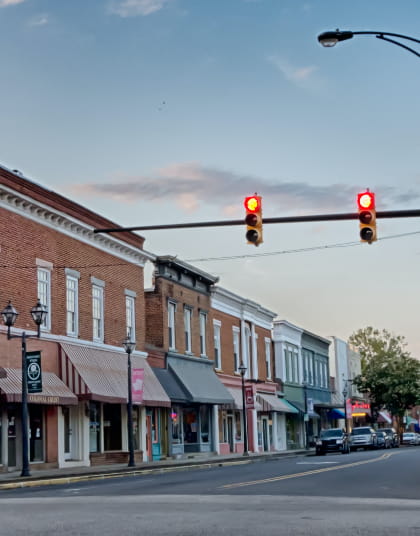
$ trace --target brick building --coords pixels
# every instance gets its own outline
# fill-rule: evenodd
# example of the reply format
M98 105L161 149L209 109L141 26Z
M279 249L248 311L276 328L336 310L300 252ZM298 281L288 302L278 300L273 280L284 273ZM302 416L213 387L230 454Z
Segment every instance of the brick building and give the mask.
M232 396L220 381L214 370L213 314L211 308L210 294L212 286L217 282L217 278L190 265L172 256L161 256L156 259L153 288L146 291L146 349L149 355L149 361L171 400L171 412L163 410L148 414L153 438L153 456L156 460L163 456L181 456L188 453L218 451L218 435L217 426L219 405L233 402Z
M134 410L136 448L138 457L146 456L146 407L170 406L169 400L145 359L145 335L146 329L143 272L144 263L155 257L143 250L143 237L127 232L106 235L93 233L94 228L117 227L114 223L14 172L0 166L0 220L3 231L0 238L3 275L0 287L0 308L6 306L9 299L20 314L11 332L20 336L23 330L33 336L35 329L29 311L39 298L49 311L41 329L41 339L28 339L28 350L40 350L42 355L43 392L28 395L29 421L30 461L33 467L83 465L124 460L127 453L126 403L127 399L127 357L120 344L128 333L137 340L137 350L133 355L133 367L144 368L145 386L143 405ZM0 460L4 471L20 466L21 446L21 356L19 339L7 340L5 325L0 327Z

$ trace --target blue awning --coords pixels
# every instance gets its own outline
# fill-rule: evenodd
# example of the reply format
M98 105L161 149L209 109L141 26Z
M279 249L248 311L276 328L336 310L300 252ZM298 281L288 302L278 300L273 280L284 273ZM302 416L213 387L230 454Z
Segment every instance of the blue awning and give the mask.
M334 408L327 413L328 418L331 419L344 419L345 417L344 411L340 409L336 408Z

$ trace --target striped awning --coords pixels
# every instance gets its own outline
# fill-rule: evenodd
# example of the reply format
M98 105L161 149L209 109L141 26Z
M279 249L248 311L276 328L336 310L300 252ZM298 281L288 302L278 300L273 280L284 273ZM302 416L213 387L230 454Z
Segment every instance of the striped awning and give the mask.
M38 393L27 393L28 403L32 403L50 405L77 405L78 399L64 383L60 380L58 376L51 372L42 371L42 392ZM0 368L0 394L4 396L7 402L16 402L20 403L22 400L22 369L4 368Z
M263 393L259 392L257 394L257 401L261 403L263 411L272 411L286 413L293 413L298 414L299 412L296 408L287 402L287 400L279 398L276 394Z
M68 387L81 399L93 400L114 403L127 403L128 397L127 355L124 351L119 352L100 348L79 345L68 343L61 343L61 377ZM132 369L140 368L144 370L143 397L143 405L149 406L170 407L171 403L169 398L144 357L131 354Z

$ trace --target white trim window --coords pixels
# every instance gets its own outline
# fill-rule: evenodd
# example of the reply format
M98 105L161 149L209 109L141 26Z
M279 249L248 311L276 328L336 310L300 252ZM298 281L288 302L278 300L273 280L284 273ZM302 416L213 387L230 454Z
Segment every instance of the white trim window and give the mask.
M184 323L185 345L185 353L192 353L192 334L191 330L192 314L192 309L189 307L185 306L184 309Z
M239 373L240 359L240 328L236 326L232 326L233 344L233 351L235 372Z
M66 278L66 332L68 336L78 337L78 285L79 281L78 278L71 275L67 275Z
M271 339L269 338L265 338L265 353L266 373L266 378L270 380L272 379L272 373L271 352Z
M206 350L207 320L207 314L204 312L200 311L199 315L200 337L200 353L202 356L206 356Z
M42 324L41 325L41 329L47 331L51 330L51 272L49 269L38 267L37 270L37 289L38 297L42 305L46 306L48 312L45 316Z
M93 340L104 342L104 287L93 284L92 287L92 311L93 333Z
M131 341L136 341L135 320L135 298L131 296L125 295L126 321L126 333L127 337L129 337Z
M213 322L214 338L214 347L215 357L214 359L215 363L215 367L218 371L222 369L221 353L221 322L218 320L214 320Z
M169 349L174 350L176 349L175 325L175 323L176 303L168 301L168 341Z

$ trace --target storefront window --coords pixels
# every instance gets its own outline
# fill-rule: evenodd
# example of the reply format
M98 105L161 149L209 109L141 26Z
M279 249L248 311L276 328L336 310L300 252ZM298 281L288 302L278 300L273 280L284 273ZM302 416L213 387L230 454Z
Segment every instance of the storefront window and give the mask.
M93 453L100 452L100 427L101 423L100 410L100 404L95 402L90 402L89 407L90 422L89 429L89 451Z
M121 406L118 404L105 404L103 406L103 417L104 439L104 451L121 450L122 448L121 419Z
M8 463L10 467L16 467L16 420L15 409L8 408Z
M200 408L200 412L201 434L201 442L206 443L210 442L209 441L209 407L207 406L201 406Z
M157 409L153 409L151 413L151 424L152 442L155 443L159 442L159 416L158 411Z
M172 407L171 410L172 432L172 442L177 444L182 443L182 430L181 413L179 407Z
M135 450L139 450L139 413L140 410L138 406L134 406L136 407L133 407L133 428L134 444L134 448Z
M30 454L29 458L30 462L38 462L43 461L44 457L43 450L43 406L39 405L31 405L29 408L29 438Z
M236 441L240 441L242 438L242 425L241 412L237 411L235 411L235 437Z

